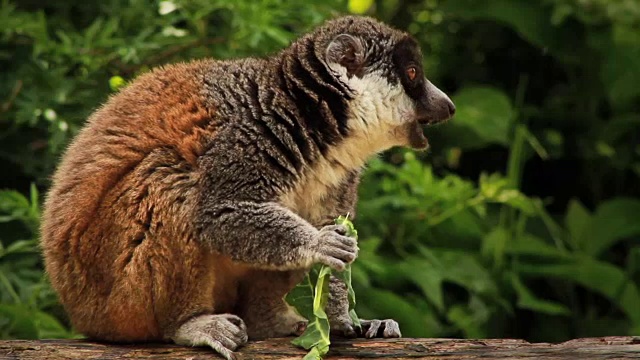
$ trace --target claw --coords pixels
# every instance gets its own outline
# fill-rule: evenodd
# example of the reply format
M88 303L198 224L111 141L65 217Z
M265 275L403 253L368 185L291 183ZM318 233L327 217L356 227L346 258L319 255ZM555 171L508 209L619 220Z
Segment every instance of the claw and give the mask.
M353 326L349 324L344 324L339 330L341 336L345 338L355 338L358 336Z
M331 324L331 334L334 335L345 338L354 338L358 337L358 334L353 326L350 322L343 321L336 323L335 322Z
M301 321L296 324L295 331L294 330L295 335L302 335L306 330L308 323L307 321Z

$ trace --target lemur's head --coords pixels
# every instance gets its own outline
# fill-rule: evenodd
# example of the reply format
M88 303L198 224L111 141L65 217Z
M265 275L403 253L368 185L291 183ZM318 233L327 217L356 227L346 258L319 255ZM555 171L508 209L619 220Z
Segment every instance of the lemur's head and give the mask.
M423 68L421 51L416 41L408 34L389 27L371 18L348 16L329 21L319 29L317 35L320 42L315 50L319 58L324 58L327 68L354 93L349 105L350 119L349 126L358 131L375 132L379 141L384 142L383 147L400 146L409 146L416 149L424 149L429 145L421 126L441 122L452 117L455 112L455 106L448 96L431 83L425 76Z

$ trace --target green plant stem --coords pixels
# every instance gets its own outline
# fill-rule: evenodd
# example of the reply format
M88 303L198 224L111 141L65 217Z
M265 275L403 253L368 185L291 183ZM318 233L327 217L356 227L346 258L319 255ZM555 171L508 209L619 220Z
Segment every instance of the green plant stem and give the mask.
M522 110L524 102L524 96L526 88L528 84L528 76L521 75L514 102L514 127L513 131L514 137L510 148L507 169L507 180L510 187L514 189L519 189L524 161L524 146L526 139L527 132L526 125L522 124ZM514 224L516 210L506 206L502 208L500 215L500 226L504 228L509 228Z
M427 222L429 226L434 226L439 224L445 221L460 212L467 208L475 206L480 204L486 201L485 197L481 195L476 195L475 197L464 202L456 204L455 206L448 209L444 211L440 214L429 219Z
M562 239L563 230L549 215L545 210L541 202L537 201L535 205L539 216L545 225L546 228L554 242L557 248L566 252L566 248Z

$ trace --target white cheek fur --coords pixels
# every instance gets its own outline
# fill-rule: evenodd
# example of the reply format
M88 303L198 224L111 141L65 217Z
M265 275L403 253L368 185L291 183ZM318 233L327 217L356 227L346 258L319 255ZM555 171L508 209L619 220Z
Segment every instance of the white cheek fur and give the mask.
M330 68L338 78L354 91L355 97L349 104L350 117L349 122L352 129L359 133L379 142L381 146L386 146L383 150L395 145L402 145L404 139L398 139L396 129L413 120L415 112L415 103L406 93L401 84L391 85L381 73L375 72L367 74L361 78L354 76L348 77L346 68L338 64L329 64Z
M399 131L408 121L413 121L415 106L413 102L406 94L401 85L391 86L386 79L379 74L373 73L360 78L354 77L348 78L345 67L332 63L330 67L338 77L354 91L355 96L349 105L350 117L348 121L351 132L348 137L329 150L325 157L318 159L313 167L308 169L303 180L299 181L298 186L282 196L280 200L283 205L314 224L323 220L324 209L321 205L330 187L339 186L350 170L363 167L366 161L377 153L398 145L407 145L406 133Z

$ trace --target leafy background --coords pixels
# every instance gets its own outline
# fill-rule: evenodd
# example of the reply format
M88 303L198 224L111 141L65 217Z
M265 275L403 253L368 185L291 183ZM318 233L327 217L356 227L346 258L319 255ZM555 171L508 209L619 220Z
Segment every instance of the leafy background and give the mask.
M76 337L44 276L38 245L39 209L61 150L82 125L88 114L113 92L109 84L114 75L130 80L153 66L206 56L221 58L271 54L327 18L344 12L366 13L412 33L423 46L427 76L453 97L459 111L453 121L428 131L432 147L428 154L395 149L370 162L363 184L356 225L360 235L361 256L352 268L360 316L398 319L405 336L488 337L516 337L536 341L559 341L577 337L640 334L640 86L640 3L633 0L327 0L323 1L177 0L166 1L108 0L96 3L84 1L0 0L0 189L0 272L0 338Z

